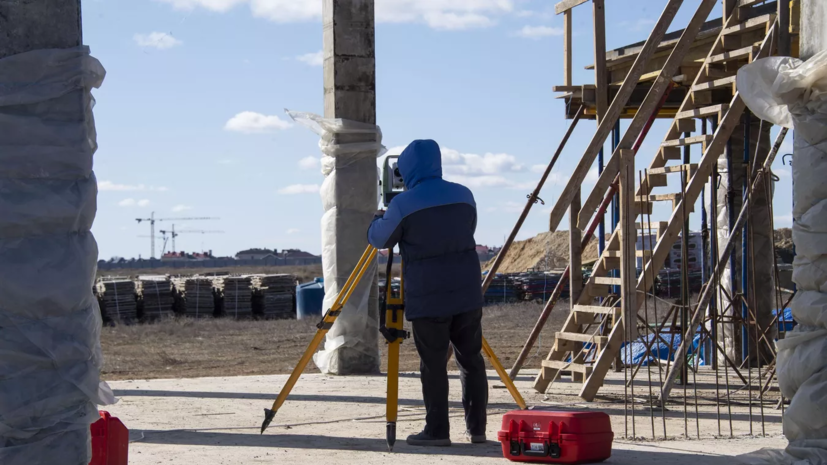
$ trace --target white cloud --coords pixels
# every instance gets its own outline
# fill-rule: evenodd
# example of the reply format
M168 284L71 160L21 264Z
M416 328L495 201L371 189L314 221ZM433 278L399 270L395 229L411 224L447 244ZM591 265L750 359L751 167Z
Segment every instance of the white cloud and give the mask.
M495 17L511 13L514 9L514 0L381 0L376 2L375 15L377 23L423 23L434 29L457 30L490 26L496 23ZM175 9L190 10L198 7L218 12L225 12L239 5L248 4L253 16L281 23L308 21L319 21L322 13L322 2L318 0L157 0L172 5Z
M237 114L226 123L224 129L230 131L239 132L247 134L258 133L266 133L289 128L293 125L289 122L281 119L275 115L266 115L259 113L249 111L245 111Z
M150 47L162 50L182 45L184 43L169 34L162 32L154 32L147 34L136 33L133 37L134 41L141 47Z
M292 228L290 229L289 229L285 232L289 235L296 234L300 232L301 232L301 230L296 228Z
M164 192L170 190L166 187L149 186L142 184L133 185L125 184L119 184L108 181L98 181L98 191L149 191Z
M181 212L189 210L191 210L193 207L187 205L179 204L178 204L171 209L172 212Z
M285 187L278 190L278 193L284 195L292 195L301 194L318 193L320 186L316 184L293 184Z
M117 203L119 207L132 207L136 206L141 207L145 207L149 206L150 202L148 199L137 200L133 198L126 198Z
M515 185L514 182L502 176L491 175L481 176L449 175L445 175L445 179L449 181L458 183L470 188L482 188L505 187L511 187Z
M313 66L323 66L323 51L320 51L312 53L307 53L296 57L296 60L300 61L308 65Z
M559 173L551 172L545 183L550 184L563 185L569 180ZM545 172L547 165L538 164L536 165L532 165L530 169L531 172L541 174Z
M483 155L464 153L448 148L442 148L443 171L447 174L453 175L476 176L480 176L499 175L510 172L519 172L523 170L523 165L519 164L513 155L502 153L497 154L487 153Z
M320 162L318 157L311 156L307 156L299 160L298 165L300 169L305 170L309 170L316 169L319 165Z
M773 175L774 174L780 178L784 179L785 178L791 178L791 173L789 169L785 168L776 168L772 170Z
M545 37L562 35L564 31L561 28L545 26L530 26L526 25L517 32L517 35L525 38L538 39Z
M594 168L590 169L586 177L584 182L593 184L597 182L599 178L599 175L598 170L595 166Z
M774 223L775 227L788 227L792 225L793 217L791 213L783 215L775 215L774 219Z

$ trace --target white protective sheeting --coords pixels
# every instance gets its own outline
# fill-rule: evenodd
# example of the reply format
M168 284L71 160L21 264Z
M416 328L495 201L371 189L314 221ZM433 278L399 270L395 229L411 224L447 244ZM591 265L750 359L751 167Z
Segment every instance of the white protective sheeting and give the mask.
M58 464L87 465L91 457L89 424L98 419L96 404L114 404L113 392L100 379L102 357L99 340L101 321L97 302L92 293L98 250L90 230L95 216L97 187L91 163L97 146L90 90L100 86L106 72L98 61L90 56L87 46L69 49L32 51L0 59L0 239L0 429L0 463L6 465Z
M794 190L793 235L797 255L794 261L793 279L799 288L792 304L792 313L799 325L778 342L777 374L781 391L791 401L783 420L784 433L790 444L784 452L764 450L740 458L746 464L787 464L804 465L827 464L827 181L827 61L827 51L822 51L805 62L787 57L768 58L742 68L738 74L738 87L749 108L759 117L795 130L793 169Z
M315 114L287 111L288 115L297 122L307 127L320 136L319 146L322 153L321 166L325 178L320 190L324 212L321 223L322 231L322 258L325 288L324 310L330 309L342 284L346 281L353 266L339 268L337 261L337 250L336 223L347 210L349 201L341 195L347 195L347 189L339 189L340 199L335 193L337 166L341 169L348 164L366 158L376 159L384 153L381 129L376 125L341 119L328 119ZM378 352L375 336L378 332L378 322L369 315L368 308L371 287L376 277L376 264L375 260L356 288L331 329L327 334L324 349L313 355L314 362L323 373L341 374L348 371L337 366L339 359L335 353L344 348L363 354L366 360L376 359ZM362 142L342 142L350 136ZM366 244L367 227L365 223L363 239Z

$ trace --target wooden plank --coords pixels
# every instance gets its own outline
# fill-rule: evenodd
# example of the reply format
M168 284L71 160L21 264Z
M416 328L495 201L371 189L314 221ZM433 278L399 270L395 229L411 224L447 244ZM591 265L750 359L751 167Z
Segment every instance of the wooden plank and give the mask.
M712 135L701 135L697 136L694 136L676 139L666 140L662 143L662 147L674 147L709 143L712 139Z
M580 196L576 195L571 205L570 214L569 237L569 245L570 255L569 264L570 268L573 272L569 272L570 286L570 296L571 301L576 301L579 297L583 287L583 280L582 273L578 272L582 269L582 248L582 232L576 225L576 219L579 213L580 201Z
M583 87L584 86L570 85L565 85L563 86L553 86L552 90L554 91L552 92L581 92Z
M587 374L591 371L589 367L585 365L574 363L561 361L547 360L543 360L541 365L545 368L550 368L559 371L569 371Z
M690 132L696 132L696 120L692 118L686 119L677 119L677 127L679 131L683 133Z
M651 87L646 97L625 132L617 148L609 160L594 188L581 209L582 213L578 219L578 224L584 229L602 201L606 191L618 173L619 165L619 149L627 149L631 148L647 121L657 108L673 76L681 65L706 19L716 3L714 0L703 0L662 68L661 74ZM568 208L567 197L582 184L592 165L597 154L617 119L614 115L615 110L618 115L628 99L622 92L626 86L634 87L643 72L643 67L649 60L663 36L659 26L665 20L664 16L670 16L669 21L675 16L672 8L681 6L669 2L661 18L634 63L627 78L611 105L605 121L607 127L603 131L603 123L598 129L593 140L560 196L560 201L553 207L550 219L550 230L554 231Z
M607 285L611 286L616 285L621 285L622 283L620 278L613 277L599 276L594 276L590 279L590 283L594 285ZM622 258L622 253L620 253L620 258Z
M722 63L735 60L740 60L749 59L757 50L757 46L749 46L715 55L709 58L709 63Z
M728 86L734 86L736 82L736 76L730 76L720 79L714 80L709 82L693 85L691 90L694 92L696 91L709 90L720 88Z
M675 117L675 119L700 118L714 116L719 116L727 110L728 106L725 104L720 104L718 105L714 105L678 112Z
M756 17L739 24L725 28L722 32L722 35L727 35L738 34L765 27L775 19L775 14L768 14Z
M591 305L576 305L573 307L573 311L578 312L595 314L608 315L614 314L617 310L617 308L611 307L606 307Z
M590 343L603 344L607 341L607 337L603 336L580 333L570 332L557 332L555 335L556 339L575 342Z
M595 80L596 88L596 116L598 124L605 114L608 107L608 81L606 69L606 48L605 15L604 0L593 0L594 43Z
M572 15L571 11L565 11L564 16L564 44L563 48L564 56L564 85L568 86L572 86L572 56L573 52L572 37L573 32Z
M668 174L679 173L683 172L688 169L692 172L696 170L698 165L696 164L690 164L686 165L680 165L670 166L658 168L653 168L649 170L650 175L653 174Z
M621 150L620 183L619 187L620 221L618 228L620 232L621 252L620 284L621 288L621 311L624 322L627 326L623 339L632 340L637 337L636 332L637 325L634 316L637 312L636 301L636 260L635 255L637 235L635 225L637 215L635 191L635 173L634 166L635 150Z
M563 0L555 5L555 14L558 15L562 13L567 13L573 8L587 2L589 0Z

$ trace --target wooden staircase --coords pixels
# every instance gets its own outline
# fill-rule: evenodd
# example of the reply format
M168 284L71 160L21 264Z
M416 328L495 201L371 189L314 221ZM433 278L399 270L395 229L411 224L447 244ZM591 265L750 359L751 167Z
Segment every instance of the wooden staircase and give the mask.
M634 290L623 288L621 279L613 276L621 267L620 225L611 235L579 297L572 301L571 311L542 366L533 387L543 393L564 372L571 372L575 381L583 380L580 396L587 401L593 400L612 364L618 359L623 341L636 334L637 321L625 322L619 306L595 306L595 298L610 297L605 305L613 305L622 298L611 291L634 292L636 296L643 296L652 288L654 276L661 270L687 219L734 129L739 125L745 106L736 89L736 73L740 67L758 58L769 56L775 44L775 14L770 14L748 19L747 9L760 2L739 0L733 3L731 12L696 76L660 147L649 165L645 179L639 185L629 212L620 214L629 221L640 221L634 227L653 232L657 242L652 251L637 251L636 256L643 257L644 269ZM642 213L651 212L653 202L671 202L672 212L670 220L649 224L635 218ZM696 118L717 118L719 124L714 134L686 136L696 130ZM682 147L700 146L703 155L698 163L682 164ZM712 93L729 90L733 93L729 104L712 104ZM682 192L653 194L653 189L677 185ZM642 300L638 298L630 314L636 319ZM580 228L590 220L581 214L579 220ZM591 195L602 199L606 192L595 191ZM610 165L618 173L619 165ZM624 324L633 324L631 331ZM677 179L668 182L673 175Z

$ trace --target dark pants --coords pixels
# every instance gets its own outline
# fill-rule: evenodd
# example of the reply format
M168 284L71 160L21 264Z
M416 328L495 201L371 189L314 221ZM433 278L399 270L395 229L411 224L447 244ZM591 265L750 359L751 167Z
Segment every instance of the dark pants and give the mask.
M450 433L449 426L447 356L450 345L453 344L455 357L459 368L462 387L462 401L464 408L467 429L474 435L485 434L487 417L488 387L484 361L481 353L482 345L482 333L481 324L482 310L478 309L450 317L440 318L420 318L412 321L415 344L421 359L420 369L424 401L426 409L426 433L437 438L448 438Z

